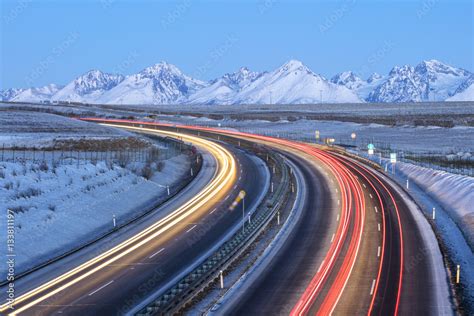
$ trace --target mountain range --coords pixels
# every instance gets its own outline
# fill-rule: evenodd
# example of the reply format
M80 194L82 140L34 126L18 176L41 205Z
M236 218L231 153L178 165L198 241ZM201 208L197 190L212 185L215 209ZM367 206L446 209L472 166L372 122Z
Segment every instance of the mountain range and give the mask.
M107 104L203 104L207 105L230 104L268 104L338 103L385 102L463 101L474 101L474 74L464 69L451 66L436 60L424 61L413 67L409 65L396 66L385 76L374 73L365 80L352 71L342 72L328 79L312 71L300 61L290 60L275 70L268 72L255 72L243 67L233 73L228 73L219 78L206 82L191 77L183 73L175 66L166 62L162 62L146 68L136 74L126 75L105 73L98 70L92 70L76 78L65 86L51 84L41 88L11 89L0 91L1 101L24 102L73 102Z

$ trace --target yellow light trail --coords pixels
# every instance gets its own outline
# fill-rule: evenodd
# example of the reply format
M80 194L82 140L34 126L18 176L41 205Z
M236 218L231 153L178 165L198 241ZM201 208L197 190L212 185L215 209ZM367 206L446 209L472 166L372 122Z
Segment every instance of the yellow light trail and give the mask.
M221 146L210 141L189 135L165 131L158 131L154 129L131 127L125 127L121 125L105 124L105 125L168 135L176 138L180 137L184 140L188 141L204 148L210 152L215 158L219 166L217 169L212 181L201 191L195 196L173 212L136 235L98 256L65 273L22 295L16 299L13 305L14 311L11 310L8 302L0 306L0 312L5 313L6 311L10 315L16 315L47 299L52 296L77 283L108 265L116 261L160 235L198 210L213 199L224 194L230 190L237 174L235 160L231 153ZM26 300L35 298L23 306L15 307ZM60 284L69 278L73 279L54 289L51 288ZM87 271L84 271L102 260L107 260ZM137 241L142 238L143 240Z

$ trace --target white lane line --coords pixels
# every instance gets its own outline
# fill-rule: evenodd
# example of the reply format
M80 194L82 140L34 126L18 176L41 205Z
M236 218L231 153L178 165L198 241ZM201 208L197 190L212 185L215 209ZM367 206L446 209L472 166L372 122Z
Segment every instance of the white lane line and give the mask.
M378 246L377 257L381 257L380 256L381 247L379 246Z
M331 239L331 243L332 243L335 237L335 236L334 232Z
M364 182L363 184L362 184L365 189L366 187L365 183Z
M242 174L242 169L240 169L240 174Z
M381 226L379 222L378 225L378 231L381 231Z
M237 184L235 185L234 185L233 189L235 190L237 188Z
M373 199L373 198L372 194L369 194L370 198Z
M197 225L194 225L194 226L187 230L186 233L187 233L193 230Z
M331 182L334 183L334 181L335 180L331 179Z
M376 206L374 207L375 209L376 214L378 211L377 207Z
M163 248L161 249L150 256L149 257L150 259L157 255L163 251L164 251L165 248Z
M336 193L338 193L338 189L336 187L335 191L336 189Z
M317 271L319 273L325 261L324 259L321 263L321 264Z
M87 295L90 296L91 296L98 292L107 286L114 282L114 280L111 281L105 284L99 288L92 292Z
M374 291L375 285L376 280L374 279L372 283L370 294L372 296Z
M242 177L240 175L238 179L240 181Z
M337 204L340 205L340 200L338 198Z
M210 213L210 214L214 213L217 209L218 208L214 208Z
M341 214L337 214L337 221L339 221L340 215Z
M228 194L224 200L225 201L231 196L229 195Z

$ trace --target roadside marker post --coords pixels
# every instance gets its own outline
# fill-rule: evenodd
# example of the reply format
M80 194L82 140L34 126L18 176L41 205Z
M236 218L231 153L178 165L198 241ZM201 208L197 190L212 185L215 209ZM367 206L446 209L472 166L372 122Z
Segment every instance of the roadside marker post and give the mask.
M456 280L456 284L459 284L460 280L460 265L457 265Z
M277 214L277 225L280 225L280 211L278 211Z
M113 223L114 229L116 226L116 218L114 213L113 215Z
M407 177L406 184L406 188L409 189L409 180Z
M432 215L432 219L435 220L436 212L435 206L434 208L433 206Z
M222 290L224 287L224 283L223 272L224 271L220 270L220 286Z
M167 194L169 197L170 193L170 189L168 184L167 189Z

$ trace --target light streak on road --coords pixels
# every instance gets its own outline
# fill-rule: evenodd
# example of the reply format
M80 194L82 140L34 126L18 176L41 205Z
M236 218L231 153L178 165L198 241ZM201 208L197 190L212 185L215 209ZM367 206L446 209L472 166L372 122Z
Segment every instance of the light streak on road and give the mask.
M13 304L14 310L11 310L9 304L6 303L0 306L0 312L12 315L16 315L49 298L99 271L105 267L125 256L140 247L144 246L148 243L169 230L176 225L183 222L186 218L195 213L201 211L208 209L207 204L218 199L229 192L236 178L237 172L236 163L234 157L223 147L213 142L201 138L188 135L171 132L160 131L160 134L164 134L175 138L179 137L184 140L191 142L209 151L214 156L218 163L218 167L212 181L199 193L173 212L136 235L100 255L24 294L18 297ZM127 127L128 129L155 133L158 131L152 129L132 127ZM124 126L116 125L114 126L123 128Z

